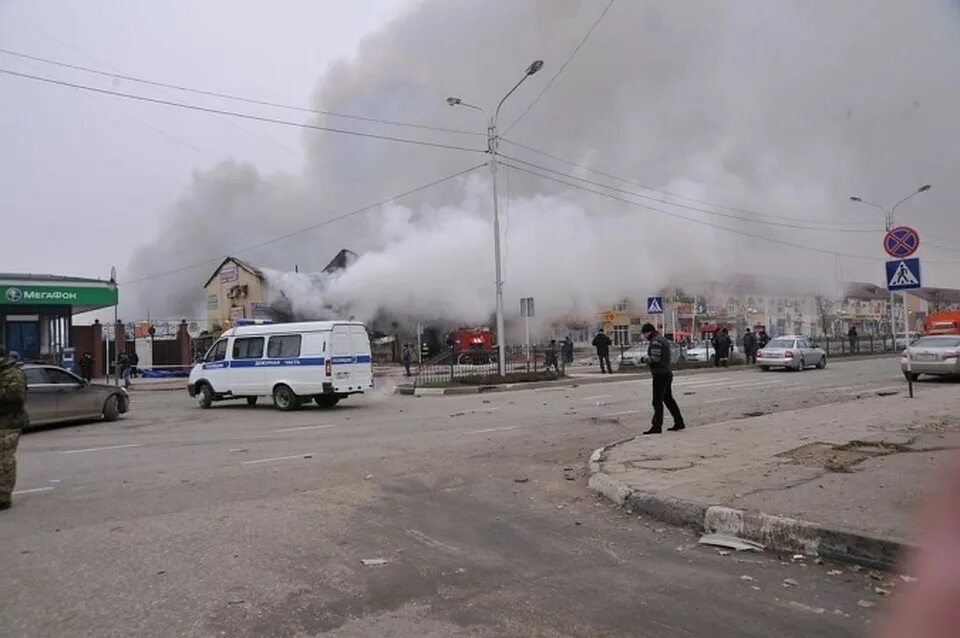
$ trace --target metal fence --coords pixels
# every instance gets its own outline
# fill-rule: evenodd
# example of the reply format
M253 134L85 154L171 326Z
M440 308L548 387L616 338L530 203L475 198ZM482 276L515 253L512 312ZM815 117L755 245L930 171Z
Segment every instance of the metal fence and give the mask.
M531 348L529 356L521 349L507 348L505 376L500 378L498 371L497 351L476 349L466 350L447 350L415 367L414 376L414 384L419 387L458 384L477 384L507 381L516 381L549 379L562 377L565 373L565 363L559 347L552 352L543 348Z
M888 335L867 335L853 338L842 336L812 339L812 341L825 350L828 356L836 357L841 356L863 355L893 353L904 349L908 343L903 334L894 338Z

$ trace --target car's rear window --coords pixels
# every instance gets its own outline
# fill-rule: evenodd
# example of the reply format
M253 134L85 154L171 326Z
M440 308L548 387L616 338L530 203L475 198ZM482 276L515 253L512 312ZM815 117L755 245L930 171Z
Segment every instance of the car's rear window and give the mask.
M771 341L766 347L774 349L779 348L790 348L794 347L795 339L788 339L778 338Z
M946 336L930 336L928 337L922 337L911 345L914 347L946 348L955 347L960 347L960 337Z

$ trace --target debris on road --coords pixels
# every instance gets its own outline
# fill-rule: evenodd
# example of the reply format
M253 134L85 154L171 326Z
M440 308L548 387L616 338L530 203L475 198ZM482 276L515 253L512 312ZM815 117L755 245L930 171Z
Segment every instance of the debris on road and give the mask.
M827 572L827 575L832 576L842 575L843 571L838 569L834 569Z
M705 534L699 538L699 544L721 547L738 551L762 551L765 549L762 544L733 536L722 534Z
M886 596L890 595L891 591L888 589L883 588L879 587L875 587L874 592L879 595Z
M806 557L802 554L794 554L792 557L792 561L800 561L805 560Z
M785 587L794 587L799 585L799 582L794 579L791 578L787 578L783 580L782 585Z
M461 567L459 569L458 567L455 571L456 574L462 574L466 573L467 570L465 568Z
M374 478L372 474L369 474L364 477L364 480L371 480Z
M718 550L717 554L718 553L721 556L729 556L731 552L728 550Z
M914 583L920 580L916 577L905 575L900 575L900 577L899 577L903 582L908 583Z
M740 580L748 582L753 582L754 578L748 575L742 575L741 577L740 575Z
M695 395L697 393L693 391L686 391L682 394L685 396Z
M360 559L363 566L371 567L374 566L382 566L387 564L388 560L380 558L373 559Z
M860 599L857 603L859 607L866 608L871 608L875 606L876 604L874 602L862 599Z
M762 416L766 414L764 411L749 411L747 412L742 413L743 418L744 417L748 417L749 418Z
M801 610L810 612L816 614L822 614L825 612L825 608L813 607L800 602L794 601L790 601L789 604L790 606Z
M515 483L525 483L529 482L529 478L527 477L519 477L513 479Z

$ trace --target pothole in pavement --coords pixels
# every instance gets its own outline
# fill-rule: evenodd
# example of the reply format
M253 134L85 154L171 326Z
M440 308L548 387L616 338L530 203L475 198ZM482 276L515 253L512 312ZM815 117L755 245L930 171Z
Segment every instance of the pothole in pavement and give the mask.
M852 441L842 445L834 445L822 442L810 443L777 455L801 466L823 468L830 472L845 473L851 473L856 471L856 466L865 460L878 457L911 451L907 445L883 441L876 442Z

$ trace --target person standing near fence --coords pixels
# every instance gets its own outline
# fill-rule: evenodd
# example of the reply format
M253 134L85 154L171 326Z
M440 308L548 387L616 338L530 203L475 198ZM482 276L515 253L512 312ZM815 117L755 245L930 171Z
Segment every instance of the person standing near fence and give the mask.
M408 343L404 345L403 350L401 355L401 359L403 366L405 370L405 376L410 378L411 374L411 367L413 359L413 352L410 344Z
M756 335L748 327L743 337L743 347L747 365L756 364L757 342Z
M850 346L850 353L855 354L858 350L858 332L855 326L851 326L847 334Z
M679 431L685 429L684 420L679 407L672 395L672 379L671 352L670 343L658 333L652 324L646 322L641 329L641 335L649 342L647 358L652 377L652 403L654 410L652 421L652 427L643 433L645 435L662 433L665 405L672 417L675 424L668 430Z
M601 327L592 342L592 344L596 349L600 364L601 373L613 373L612 367L610 361L609 351L612 344L611 339L607 336Z
M560 374L558 345L555 339L551 339L547 347L545 354L545 370L549 370L552 366L558 376Z

